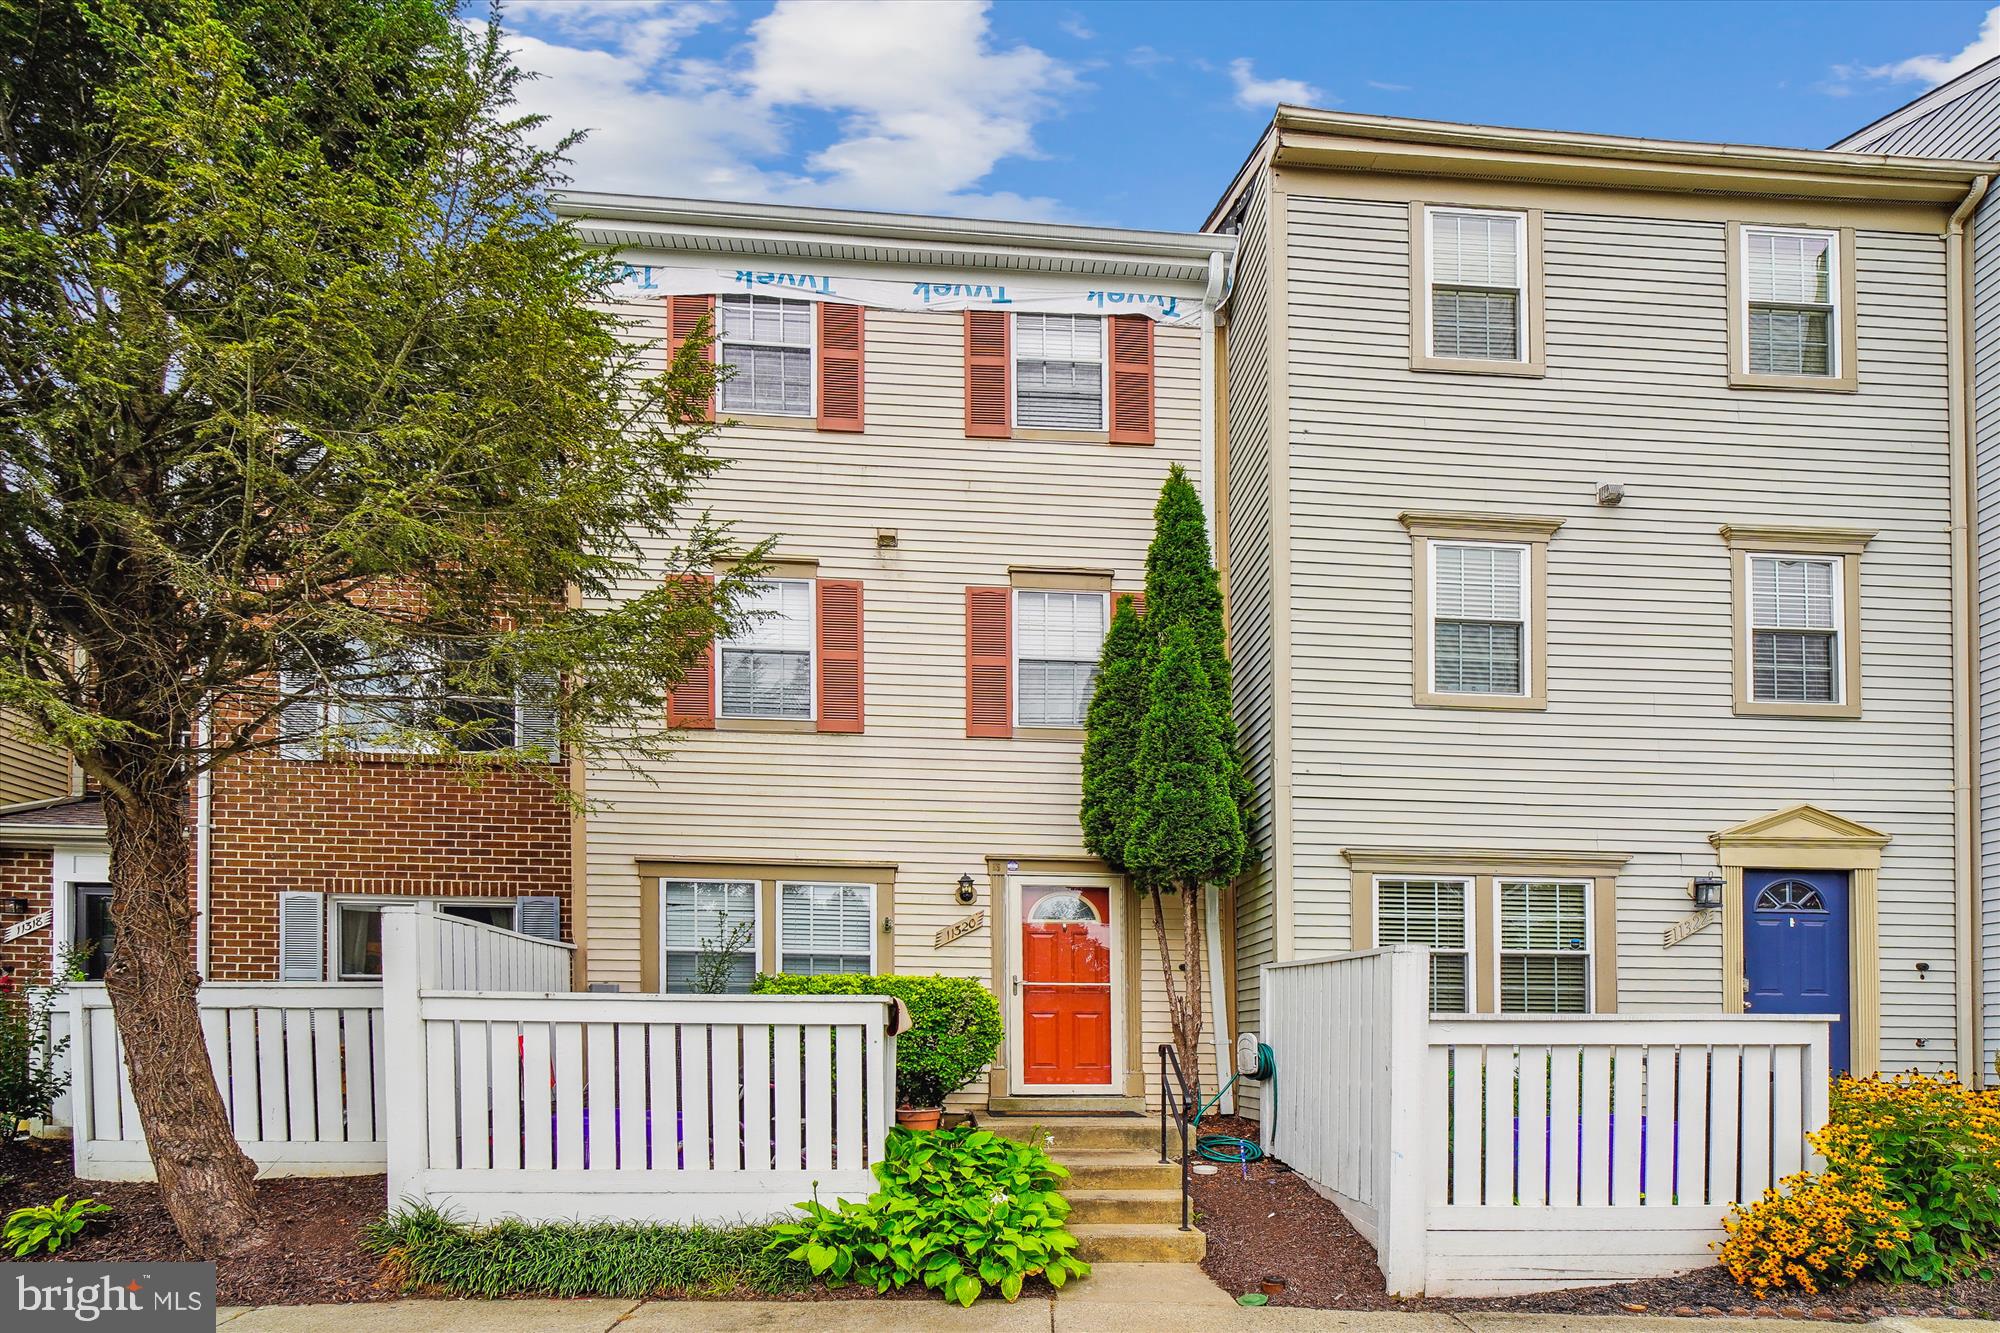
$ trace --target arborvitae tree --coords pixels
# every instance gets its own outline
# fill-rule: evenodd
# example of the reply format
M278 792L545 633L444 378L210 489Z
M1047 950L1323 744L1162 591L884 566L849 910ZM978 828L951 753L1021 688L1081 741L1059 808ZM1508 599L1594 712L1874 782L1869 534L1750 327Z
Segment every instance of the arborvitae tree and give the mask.
M1247 829L1251 796L1247 770L1240 757L1233 714L1231 667L1227 657L1223 605L1218 574L1210 554L1208 535L1200 495L1182 467L1176 463L1163 486L1155 510L1155 536L1149 548L1146 566L1146 623L1154 653L1171 627L1184 625L1192 631L1223 727L1222 738L1228 785Z
M1149 683L1148 702L1135 764L1136 782L1124 863L1151 897L1177 1051L1184 1071L1194 1080L1204 1022L1205 892L1208 885L1226 883L1241 869L1245 853L1244 829L1229 783L1223 723L1203 661L1205 647L1194 629L1182 623L1163 630ZM1169 945L1161 890L1179 891L1183 918L1179 968Z
M1080 818L1085 846L1115 870L1124 871L1140 729L1146 708L1146 676L1148 649L1142 619L1132 597L1121 595L1102 647L1093 696L1085 721Z
M660 701L721 626L745 569L708 584L721 535L687 513L691 490L719 464L702 451L713 379L697 339L660 375L604 306L617 268L552 215L562 158L529 142L535 126L509 109L517 79L493 28L460 26L457 0L0 0L0 701L46 741L69 749L104 799L118 946L106 980L166 1210L196 1256L243 1252L267 1238L250 1163L234 1141L197 1020L187 816L198 775L261 748L320 740L313 700L421 678L430 706L401 712L373 735L437 764L526 766L559 782L550 753L451 701L517 692L550 706L562 745L605 758L661 749Z

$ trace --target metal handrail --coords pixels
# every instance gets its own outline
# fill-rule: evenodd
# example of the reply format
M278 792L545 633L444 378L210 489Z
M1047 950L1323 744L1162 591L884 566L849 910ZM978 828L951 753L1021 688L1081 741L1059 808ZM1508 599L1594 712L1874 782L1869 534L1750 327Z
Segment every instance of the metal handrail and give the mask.
M1168 1043L1159 1046L1161 1069L1161 1164L1169 1163L1167 1118L1170 1110L1179 1130L1181 1175L1181 1231L1191 1231L1191 1158L1188 1132L1200 1105L1198 1084L1190 1087L1181 1066L1175 1046Z

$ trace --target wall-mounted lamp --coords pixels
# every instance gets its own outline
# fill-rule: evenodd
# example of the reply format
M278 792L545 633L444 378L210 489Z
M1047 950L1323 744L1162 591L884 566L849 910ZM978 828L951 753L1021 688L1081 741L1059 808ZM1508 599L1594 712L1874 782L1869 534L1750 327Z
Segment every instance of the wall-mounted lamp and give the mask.
M975 881L968 872L960 876L957 882L956 899L960 904L969 905L975 901Z
M1696 908L1703 911L1720 909L1722 902L1724 880L1720 877L1696 877L1691 881L1690 894Z
M28 914L30 905L27 899L23 897L13 897L6 900L7 911L12 915L23 916Z
M1920 961L1915 964L1915 968L1919 975L1920 979L1927 979L1931 966L1928 962Z
M1624 484L1616 482L1601 482L1596 488L1596 499L1600 506L1615 507L1623 501L1626 493Z

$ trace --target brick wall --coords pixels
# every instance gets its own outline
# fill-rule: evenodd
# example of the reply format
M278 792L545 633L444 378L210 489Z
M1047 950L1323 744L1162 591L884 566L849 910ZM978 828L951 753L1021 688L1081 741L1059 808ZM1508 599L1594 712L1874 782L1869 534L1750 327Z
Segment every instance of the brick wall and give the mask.
M0 909L6 908L5 900L18 897L27 900L29 916L50 908L54 853L47 849L0 848ZM43 982L49 977L50 933L44 928L11 943L0 943L0 968L11 968L17 981ZM16 925L24 917L0 910L0 927Z
M211 979L226 981L277 978L277 902L281 891L498 897L551 894L562 899L562 937L573 940L571 906L571 817L544 775L530 772L492 773L473 786L447 768L384 758L294 762L263 752L217 771L213 784Z

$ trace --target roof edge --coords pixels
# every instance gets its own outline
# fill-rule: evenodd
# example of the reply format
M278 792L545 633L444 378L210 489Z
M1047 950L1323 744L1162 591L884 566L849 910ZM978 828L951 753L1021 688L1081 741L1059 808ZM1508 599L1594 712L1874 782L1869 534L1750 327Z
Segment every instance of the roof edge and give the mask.
M1921 93L1916 97L1893 109L1829 146L1829 151L1867 151L1848 149L1847 145L1888 133L1919 117L1935 103L1948 101L1984 86L2000 78L2000 57L1994 57Z

